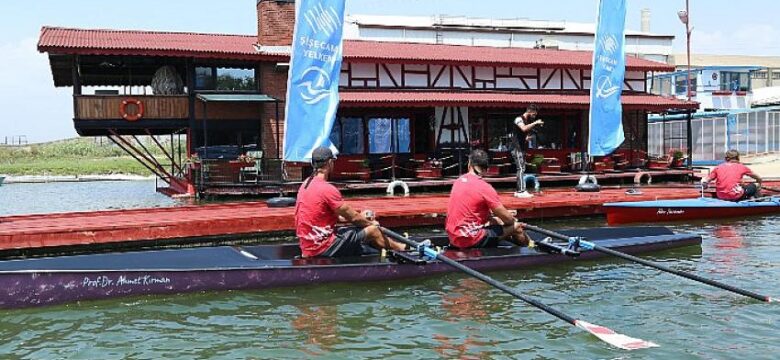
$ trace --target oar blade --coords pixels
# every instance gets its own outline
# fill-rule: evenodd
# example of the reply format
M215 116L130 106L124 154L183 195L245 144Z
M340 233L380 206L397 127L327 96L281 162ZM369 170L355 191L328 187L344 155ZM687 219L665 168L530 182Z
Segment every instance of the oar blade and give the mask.
M630 337L616 332L608 328L583 321L578 320L574 322L576 326L592 334L607 343L615 347L626 350L634 350L655 347L660 346L652 342Z

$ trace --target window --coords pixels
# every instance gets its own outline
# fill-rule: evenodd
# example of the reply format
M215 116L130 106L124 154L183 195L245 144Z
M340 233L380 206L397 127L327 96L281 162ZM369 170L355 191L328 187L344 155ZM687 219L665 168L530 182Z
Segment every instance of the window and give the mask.
M748 73L730 72L721 72L721 85L720 87L722 91L747 91L749 83Z
M495 151L506 151L510 141L507 134L510 134L515 116L511 115L491 115L486 118L486 132L488 149Z
M683 94L687 93L687 87L686 76L683 74L675 77L675 94ZM697 73L691 73L691 79L690 81L691 91L695 91L697 82Z
M360 154L364 153L364 135L362 118L348 117L343 117L337 119L334 123L330 138L331 142L339 149L339 152L346 155L351 154Z
M751 73L751 78L754 79L767 79L767 72L765 71L756 71Z
M368 120L369 140L369 152L373 154L382 153L409 153L411 140L410 123L410 119L406 118L372 118Z
M256 90L255 73L254 69L222 68L217 68L216 89L217 90L248 91L252 91Z
M214 69L209 67L196 67L195 72L196 72L195 83L195 89L214 89L215 87L214 82L215 76L213 72Z
M255 70L251 69L220 67L196 67L195 85L196 89L201 90L236 91L253 91L257 90L256 83Z
M774 80L780 80L780 69L773 71L772 78Z

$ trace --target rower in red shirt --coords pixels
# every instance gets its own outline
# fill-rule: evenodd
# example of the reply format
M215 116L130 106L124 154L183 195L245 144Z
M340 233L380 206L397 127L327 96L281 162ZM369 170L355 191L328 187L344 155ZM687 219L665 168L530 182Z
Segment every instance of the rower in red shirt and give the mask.
M475 248L496 247L501 240L508 240L520 246L527 246L530 240L523 230L522 226L502 204L497 193L494 188L482 179L481 174L488 166L488 157L486 152L482 150L473 150L469 156L468 173L455 180L449 198L446 225L446 229L451 245L460 248Z
M708 176L702 179L702 184L705 188L711 181L716 181L716 197L722 200L735 201L744 200L758 196L762 180L760 176L754 173L747 167L740 163L740 155L738 151L733 149L726 152L725 158L726 162L715 167ZM745 175L756 180L756 183L742 184L742 180Z
M314 172L300 187L297 196L295 211L296 234L299 240L303 258L319 256L329 257L360 256L363 252L362 247L364 243L378 249L404 250L405 245L387 238L379 228L379 223L373 219L368 210L358 213L349 205L345 203L339 191L331 184L327 182L328 175L332 172L335 157L330 149L323 147L319 147L313 151L311 161ZM340 216L355 226L335 228Z

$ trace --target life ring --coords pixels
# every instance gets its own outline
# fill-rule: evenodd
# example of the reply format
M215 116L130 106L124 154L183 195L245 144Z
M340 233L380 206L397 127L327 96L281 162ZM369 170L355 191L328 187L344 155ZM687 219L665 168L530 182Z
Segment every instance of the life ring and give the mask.
M600 187L597 182L596 177L592 175L583 175L579 180L578 185L575 186L575 190L579 192L600 192Z
M123 100L120 104L119 111L122 118L128 121L135 121L143 117L144 109L143 103L139 100L134 98L128 98ZM137 110L135 114L128 114L126 110L128 105L135 105Z
M294 206L296 202L296 198L292 197L285 197L279 196L281 197L277 197L269 198L266 202L267 206L273 208Z
M578 185L582 185L588 183L590 183L598 185L596 177L592 175L582 175L579 180Z
M404 194L405 197L409 196L409 188L407 184L403 181L399 180L396 180L391 182L388 186L386 191L389 196L394 196L394 191L397 186L401 186L403 188Z
M540 189L540 183L535 175L530 174L526 174L523 178L523 182L527 184L529 180L533 182L534 191L539 193Z
M645 172L640 172L635 175L634 180L634 184L637 185L641 185L642 178L646 178L646 184L650 185L652 181L652 177L649 173Z

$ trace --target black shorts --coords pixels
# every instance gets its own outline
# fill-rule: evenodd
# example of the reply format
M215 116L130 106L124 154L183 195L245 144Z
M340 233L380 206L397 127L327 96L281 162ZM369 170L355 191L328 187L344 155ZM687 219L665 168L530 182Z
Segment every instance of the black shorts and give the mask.
M319 256L326 257L336 257L359 256L363 254L363 245L367 237L367 233L363 228L355 227L342 227L336 229L336 235L333 244Z
M738 200L746 200L758 195L758 188L756 184L755 183L751 183L743 186L744 192L743 196Z
M503 232L503 227L500 225L492 225L484 228L485 232L482 239L473 246L473 248L493 248L497 247L502 240Z

